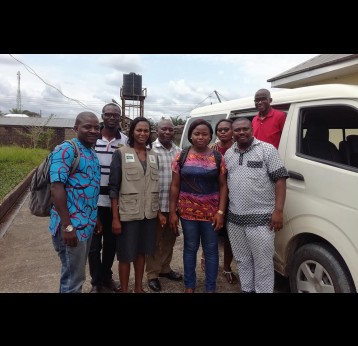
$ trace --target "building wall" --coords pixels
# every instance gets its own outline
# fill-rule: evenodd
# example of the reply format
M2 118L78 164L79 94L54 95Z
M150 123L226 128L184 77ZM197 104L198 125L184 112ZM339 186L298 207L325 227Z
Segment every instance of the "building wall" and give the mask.
M28 135L29 131L29 127L13 126L0 126L0 145L17 145L23 147L31 147L31 141ZM48 149L52 150L56 145L62 142L65 138L65 128L53 128L55 133L51 141Z
M17 145L23 147L31 147L31 143L30 138L26 135L29 131L28 127L14 126L0 126L0 145ZM65 140L71 139L77 136L75 132L72 128L54 128L55 134L52 140L48 149L52 150L55 146ZM183 130L183 126L179 127L175 127L174 132L174 142L179 145ZM157 137L156 131L152 131L151 136L153 142Z

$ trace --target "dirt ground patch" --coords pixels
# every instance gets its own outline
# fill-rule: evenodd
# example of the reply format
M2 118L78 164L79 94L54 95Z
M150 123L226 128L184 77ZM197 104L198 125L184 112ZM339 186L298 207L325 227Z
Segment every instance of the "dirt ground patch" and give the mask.
M58 293L60 270L60 261L53 247L48 225L49 218L36 217L31 214L28 207L28 196L13 219L5 234L0 240L0 293ZM222 240L220 236L219 252L220 256L219 263L219 271L217 281L217 293L240 293L240 283L229 284L223 274L223 247ZM177 238L172 263L172 269L183 274L183 234ZM161 277L162 291L154 294L167 293L181 293L184 289L184 283L172 281ZM197 279L196 293L205 293L205 275L200 266L201 246L198 252L196 273ZM275 292L289 292L287 280L276 276ZM89 271L87 266L87 279L83 288L84 293L89 292L91 288ZM116 260L113 265L113 278L118 281L118 266ZM134 282L134 271L132 265L129 288L133 290ZM143 287L149 293L154 293L147 285L147 280L144 274ZM236 262L232 261L232 268L237 276Z
M28 195L24 203L14 218L10 226L3 237L0 241L0 293L58 293L60 270L60 261L53 247L48 227L49 218L36 217L30 214L28 206ZM223 253L223 248L220 242L220 256L219 271L217 283L217 292L234 293L240 292L240 287L238 283L232 285L228 283L222 273ZM177 238L172 263L172 269L183 273L183 262L182 258L183 244L183 236L182 234ZM164 278L160 278L163 290L159 293L179 293L183 292L184 288L183 282L174 282ZM205 280L204 273L200 267L200 263L201 247L198 252L197 272L197 293L205 292ZM90 279L87 264L87 279L83 288L83 292L89 292L91 288ZM116 260L113 266L113 278L118 281L118 268ZM147 280L144 274L143 285L144 289L149 293L153 293L147 285ZM133 267L132 266L129 287L130 291L134 285ZM232 267L236 273L236 265L233 260Z

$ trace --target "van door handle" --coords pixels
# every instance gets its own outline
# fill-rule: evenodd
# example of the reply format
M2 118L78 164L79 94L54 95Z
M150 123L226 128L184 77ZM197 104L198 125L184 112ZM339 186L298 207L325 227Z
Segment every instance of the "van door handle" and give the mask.
M304 178L302 174L296 172L290 171L288 171L289 177L290 178L298 180L304 181Z

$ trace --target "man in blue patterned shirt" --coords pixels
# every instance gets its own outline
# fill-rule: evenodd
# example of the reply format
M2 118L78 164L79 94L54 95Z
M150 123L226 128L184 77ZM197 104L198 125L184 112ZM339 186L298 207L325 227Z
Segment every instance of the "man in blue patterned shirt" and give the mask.
M74 173L70 173L75 151L71 143L65 142L57 146L51 154L50 176L53 205L51 210L49 227L54 247L60 258L62 264L59 293L81 293L83 284L85 280L85 266L97 217L97 205L100 187L100 165L93 147L99 135L99 121L96 115L90 112L81 112L76 119L74 129L78 137L73 139L79 147L80 155L79 165Z

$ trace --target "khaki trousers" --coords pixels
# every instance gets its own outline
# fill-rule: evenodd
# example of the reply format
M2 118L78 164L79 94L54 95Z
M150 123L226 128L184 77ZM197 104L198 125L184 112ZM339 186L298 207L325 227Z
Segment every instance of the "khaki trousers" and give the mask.
M176 235L170 230L169 221L169 213L162 213L166 216L167 220L166 225L162 228L159 221L157 224L156 235L156 247L154 256L146 256L146 272L148 280L154 279L159 277L159 273L169 273L171 270L170 264L172 259L173 253L173 248L175 244L176 239Z

